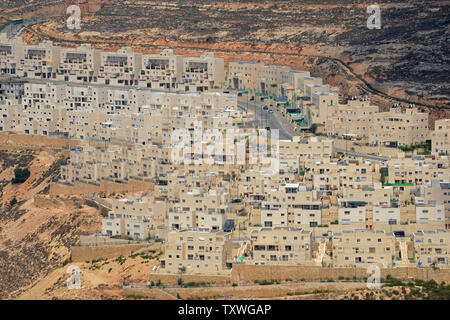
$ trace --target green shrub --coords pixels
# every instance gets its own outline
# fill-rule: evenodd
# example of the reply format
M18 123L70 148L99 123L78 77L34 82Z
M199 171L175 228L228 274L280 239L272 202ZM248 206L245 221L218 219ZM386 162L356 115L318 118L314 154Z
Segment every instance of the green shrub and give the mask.
M184 287L203 287L208 285L208 283L206 282L189 282L185 284Z
M29 177L30 176L30 172L28 168L23 169L21 168L16 168L14 171L14 177L11 181L12 184L16 184L25 182Z

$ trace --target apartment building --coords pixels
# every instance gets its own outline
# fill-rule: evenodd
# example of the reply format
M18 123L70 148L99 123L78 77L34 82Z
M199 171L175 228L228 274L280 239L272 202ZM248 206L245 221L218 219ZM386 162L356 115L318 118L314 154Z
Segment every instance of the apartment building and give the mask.
M327 84L307 84L305 87L305 91L304 95L311 98L314 93L319 92L329 92L330 90L330 86Z
M67 165L61 166L61 182L71 185L77 182L90 183L88 184L100 185L102 180L114 181L124 183L131 179L145 180L155 176L155 161L148 156L151 147L135 147L135 148L116 146L111 146L107 148L93 147L83 145L77 147L71 151Z
M223 231L209 231L187 230L173 231L168 233L168 238L165 247L165 259L161 261L164 272L175 274L179 274L182 269L185 274L219 275L225 275L230 273L231 266L228 262L228 258L231 257L231 233L227 233Z
M21 131L22 109L23 109L22 102L22 98L24 94L24 81L11 78L4 78L0 80L0 131Z
M182 83L184 71L183 69L184 65L183 56L174 54L172 49L166 49L158 54L148 54L142 56L142 64L139 79L139 87L167 90L176 90L181 83Z
M23 112L22 105L20 104L9 104L10 101L0 101L0 132L6 131L11 132L17 131L21 131L21 116Z
M450 261L449 257L450 253L450 230L433 230L431 231L418 231L413 233L411 237L414 247L414 259L419 267L435 267L447 269L450 268Z
M267 96L265 95L274 96L282 96L281 87L284 73L290 70L290 68L286 66L267 65L269 66L263 66L261 70L260 87L260 91L262 95Z
M101 51L92 47L91 44L83 44L76 48L66 48L60 50L60 57L56 72L56 78L65 81L85 83L97 82L98 75L101 61Z
M287 70L282 73L282 82L283 86L286 90L287 91L293 90L300 97L304 89L304 84L301 85L300 81L301 79L306 77L310 77L310 72L308 71L294 70ZM283 91L282 96L286 95Z
M292 140L280 140L279 145L279 150L280 164L284 162L287 169L296 169L303 168L307 159L318 159L329 158L333 156L335 151L334 148L334 141L330 139L325 139L318 137L310 137L307 139L302 139L298 136L294 136ZM288 162L288 160L297 160L293 164Z
M181 91L192 92L202 92L213 88L216 86L223 86L225 83L224 58L220 58L214 57L214 53L210 52L206 52L199 57L188 57L184 58L184 68L183 83L180 87Z
M252 256L251 261L253 264L276 265L306 265L310 263L312 258L312 232L299 228L276 227L274 228L262 228L251 231L251 250Z
M339 219L342 224L350 224L354 223L361 224L364 220L367 228L375 227L382 225L396 225L400 224L400 209L398 204L398 200L394 195L393 188L389 186L382 187L381 183L374 183L373 186L365 186L361 188L347 187L342 188L343 194L342 198L338 199L342 206L338 209ZM364 205L364 209L360 208Z
M308 77L310 76L310 72L306 71L292 70L288 67L284 66L266 66L262 63L258 62L230 62L229 67L227 81L228 87L237 90L248 90L252 94L282 96L289 96L291 92L295 92L300 96L304 89L304 83L300 84L301 78Z
M229 67L227 79L228 81L228 87L237 90L248 90L253 93L260 92L260 82L263 65L262 63L252 62L230 62Z
M134 239L146 239L151 236L153 231L164 224L166 216L166 203L162 201L155 201L154 199L144 198L137 198L135 199L113 199L112 206L113 210L109 212L107 217L102 219L102 234L109 236L133 238Z
M421 224L434 223L440 223L444 224L446 220L445 210L445 206L443 204L439 205L435 204L436 205L424 204L415 204L416 218L416 222Z
M307 159L305 162L305 169L304 180L308 189L319 190L321 194L326 195L332 195L332 192L339 190L340 186L340 165L338 165L338 162L334 161L330 158L325 158L321 159Z
M338 105L339 98L337 93L324 91L317 91L312 94L311 101L311 105L306 107L306 111L310 113L312 123L326 125L326 120L334 114L334 107ZM306 86L305 91L306 93Z
M306 89L307 85L322 85L322 79L317 77L305 76L303 76L299 78L299 86L300 92L302 96L306 96ZM318 102L316 105L318 106Z
M441 182L446 182L450 181L450 164L449 159L445 157L425 156L408 156L391 159L388 162L388 184L409 184L420 185L430 183L434 180L438 180Z
M389 225L399 225L400 223L400 208L398 207L384 206L375 206L372 208L373 216L373 221L374 229L378 229L375 227L380 224Z
M448 211L448 209L450 206L450 182L441 182L438 180L432 180L431 183L427 183L420 186L416 196L415 197L415 203L421 205L444 205Z
M142 53L133 52L130 47L123 47L115 52L101 52L100 66L99 69L98 82L102 84L111 85L121 85L130 86L137 85L139 82L138 78L141 72L142 64Z
M368 160L358 159L350 159L338 163L340 166L339 172L340 176L340 187L347 187L357 189L367 186L370 186L374 183L373 178L374 166L372 162Z
M6 33L0 33L0 73L4 75L14 75L18 74L18 70L19 64L24 61L24 54L23 50L24 44L21 38L12 41L8 39Z
M428 113L420 113L417 108L410 106L403 112L400 107L393 107L387 112L383 112L377 113L373 119L369 137L369 143L372 145L384 145L396 147L399 146L407 146L423 142L428 139Z
M320 191L320 194L325 195L332 195L332 191L337 191L345 187L358 189L367 186L371 186L373 183L374 167L373 163L367 160L357 159L346 159L337 161L333 161L329 158L323 158L321 159L309 159L305 161L305 173L304 178L308 188Z
M18 75L26 78L43 79L52 79L56 78L56 71L60 61L60 47L54 46L51 41L46 40L36 45L27 45L23 46L23 57L18 65Z
M266 200L262 202L261 213L261 225L265 227L285 227L309 229L309 228L316 227L321 224L322 214L322 202L318 197L316 191L307 190L306 186L294 183L281 184L278 189L268 189L264 197Z
M265 180L263 175L260 171L252 170L247 170L239 175L238 180L238 193L241 198L247 198L250 194L263 195L264 191Z
M439 119L435 121L435 129L431 133L431 141L432 139L431 148L431 153L438 155L446 155L450 154L450 119Z
M361 188L345 187L342 188L343 198L348 199L354 201L362 201L366 202L370 205L377 206L389 206L395 199L394 194L393 187L389 186L382 186L382 184L378 182L374 182L372 186L365 186Z
M367 267L371 264L375 264L381 267L393 267L395 259L395 236L391 233L387 233L383 231L358 229L354 230L345 230L341 232L333 234L332 247L333 252L332 259L335 267Z
M26 83L24 86L23 105L22 124L21 130L26 134L42 135L46 136L55 133L62 132L64 127L63 123L66 121L66 111L63 105L63 101L65 89L63 86L58 86L50 84L44 84Z
M328 108L329 112L326 121L326 131L329 136L344 138L348 139L357 138L361 138L363 139L368 138L371 131L374 117L379 113L379 107L372 105L368 99L364 98L357 99L353 97L348 100L346 104L338 104L332 108Z
M169 212L169 228L180 230L190 229L207 230L213 231L223 229L226 220L226 216L229 211L229 205L231 202L230 195L224 190L220 188L216 189L212 189L208 191L197 188L189 191L182 189L179 195L179 202L175 203Z
M355 201L343 199L339 199L338 216L339 224L344 225L354 224L357 225L365 225L366 220L367 202L361 201Z

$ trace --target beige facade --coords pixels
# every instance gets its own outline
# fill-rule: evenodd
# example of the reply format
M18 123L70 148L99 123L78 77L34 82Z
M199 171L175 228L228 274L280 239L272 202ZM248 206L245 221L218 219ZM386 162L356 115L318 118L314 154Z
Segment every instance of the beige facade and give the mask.
M230 62L229 64L228 77L228 87L238 90L250 90L255 93L259 92L260 86L260 82L263 65L262 63L248 62Z
M373 118L379 111L379 107L372 105L368 99L363 98L357 99L354 98L347 101L347 104L339 104L332 108L328 108L329 112L326 121L326 129L327 135L332 136L349 139L358 137L361 138L368 138L372 130Z
M446 155L450 154L450 119L439 119L435 121L435 128L431 135L432 144L431 147L431 152L438 155L442 154L446 154Z
M375 264L381 267L392 267L395 260L395 236L391 233L386 233L383 231L361 230L346 230L339 233L334 233L332 242L333 254L332 256L334 267L340 267L354 266L359 267L367 267L371 264Z
M0 79L0 131L21 131L22 118L23 110L22 98L24 93L24 81L17 80L10 78L6 78L4 79Z
M193 229L215 231L222 229L225 223L226 215L229 211L230 198L229 193L222 189L214 189L207 191L197 188L189 191L181 190L179 197L179 202L175 203L169 212L169 228L180 230Z
M262 228L251 232L251 249L252 255L250 263L254 264L275 265L301 265L310 264L312 257L312 235L311 231L307 231L300 228L288 228Z
M183 56L179 55L175 55L171 49L166 49L158 54L150 54L142 56L142 63L141 72L139 78L139 86L146 88L174 90L178 88L178 85L182 82L183 68Z
M19 74L19 67L21 63L24 58L24 52L23 48L25 44L23 42L21 38L13 40L8 40L6 33L0 33L0 73L4 75L9 75L14 76Z
M101 52L101 56L98 80L99 83L110 85L128 85L132 86L137 84L142 65L142 54L134 52L128 47L124 47L114 52Z
M23 59L19 62L18 60L18 70L17 74L26 78L45 79L54 79L56 76L56 70L60 60L60 48L56 46L50 41L47 40L36 45L27 45L23 46Z
M225 83L224 58L220 58L214 57L214 53L210 52L206 52L199 57L186 57L184 60L184 75L183 84L180 85L180 90L190 92L202 92L213 88L216 86L223 86Z
M338 212L339 224L343 225L354 224L361 227L365 224L366 220L367 202L350 201L340 200L339 205Z
M187 274L220 275L229 273L231 268L227 264L228 256L231 256L231 233L225 233L222 231L215 231L211 232L192 230L185 230L181 231L173 231L168 233L168 239L165 248L165 256L163 262L163 271L168 273L179 274L181 268Z
M107 217L102 219L102 234L109 236L115 236L126 237L136 239L146 239L154 234L156 229L164 225L167 213L166 207L166 203L161 201L157 201L147 198L140 198L136 199L114 199L112 202L112 211L109 212Z
M369 143L373 145L407 146L423 142L428 139L428 113L420 113L416 107L410 107L403 111L398 107L389 109L391 110L387 112L381 112L375 115L372 122L371 131L369 135Z
M83 44L76 48L61 49L60 54L59 66L57 68L57 73L56 75L57 79L72 82L96 82L100 66L100 50L92 48L91 44Z
M333 92L317 91L312 94L311 101L311 105L307 106L306 111L310 113L312 123L326 125L327 119L333 115L335 106L337 106L339 98L337 94Z
M450 268L450 230L435 230L433 231L422 231L414 232L411 238L414 246L414 258L416 263L421 266L428 267L432 266L446 269Z
M409 184L420 185L430 183L434 180L437 180L441 182L446 182L450 181L450 174L449 159L445 157L423 156L412 156L402 158L392 159L388 161L388 182L391 184Z

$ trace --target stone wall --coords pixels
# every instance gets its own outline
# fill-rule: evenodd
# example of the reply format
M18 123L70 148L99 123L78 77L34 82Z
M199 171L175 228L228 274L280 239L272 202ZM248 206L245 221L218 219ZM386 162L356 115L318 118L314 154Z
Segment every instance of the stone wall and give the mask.
M230 276L226 275L222 276L216 275L218 276L198 275L189 275L185 274L181 275L177 274L168 274L150 273L150 281L155 281L160 280L163 285L168 286L173 286L178 285L178 279L181 277L184 283L195 282L199 283L200 282L204 282L218 284L230 284L231 282Z
M248 282L252 283L256 280L284 280L288 279L293 280L323 280L330 279L337 280L341 277L352 279L363 279L371 276L367 272L367 268L325 268L314 266L278 266L256 265L246 265L234 264L233 267L231 277L232 282ZM429 280L433 279L438 282L444 281L450 283L450 272L447 270L434 270L430 268L408 268L381 268L381 277L386 279L387 275L404 280L411 279L416 279Z
M134 192L152 190L154 186L154 183L135 180L129 180L128 184L124 184L102 180L100 185L96 185L79 182L77 182L72 185L63 184L59 183L52 183L50 186L50 194L55 196L58 195L82 195L86 196L99 193L105 191L108 193L120 193L129 191Z
M71 246L71 254L72 262L84 262L90 260L102 258L108 258L108 259L117 257L121 255L127 256L131 254L135 251L145 247L149 247L149 244L131 244L127 245L115 245L93 246Z
M15 133L2 132L0 135L0 144L3 145L19 146L34 147L36 148L41 147L66 148L66 149L73 148L81 143L76 140L54 137L49 137L34 135L30 135Z

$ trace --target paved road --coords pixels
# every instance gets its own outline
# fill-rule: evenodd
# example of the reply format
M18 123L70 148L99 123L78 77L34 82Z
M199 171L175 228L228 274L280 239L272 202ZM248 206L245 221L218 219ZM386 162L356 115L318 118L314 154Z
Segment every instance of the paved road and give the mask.
M271 114L264 110L262 110L262 106L252 102L248 102L248 111L255 115L255 119L247 124L262 127L269 127L272 129L279 129L279 136L281 140L286 140L292 139L294 134L290 132L289 128L289 124L286 123L286 120L275 112ZM336 149L337 152L341 152L345 153L349 156L362 158L375 161L387 161L388 158L368 154L364 154L353 152L347 152L343 149ZM238 105L242 110L246 110L247 106L247 101L238 101Z
M288 140L292 139L292 134L288 132L285 125L282 125L282 120L280 120L278 116L274 113L270 113L266 110L262 110L262 106L248 101L248 112L255 116L255 120L248 124L257 126L263 128L269 127L272 129L279 129L279 139L284 140ZM247 101L238 101L238 107L243 110L247 109Z
M354 157L358 157L370 160L379 161L387 161L388 159L389 158L374 155L357 153L353 152L345 152L345 149L335 149L336 152L340 152L345 153L349 156Z
M17 24L12 23L5 27L2 31L2 33L6 33L8 38L11 39L19 35L23 29L24 28L32 24L44 22L46 20L30 20L28 21L24 21L23 23Z

